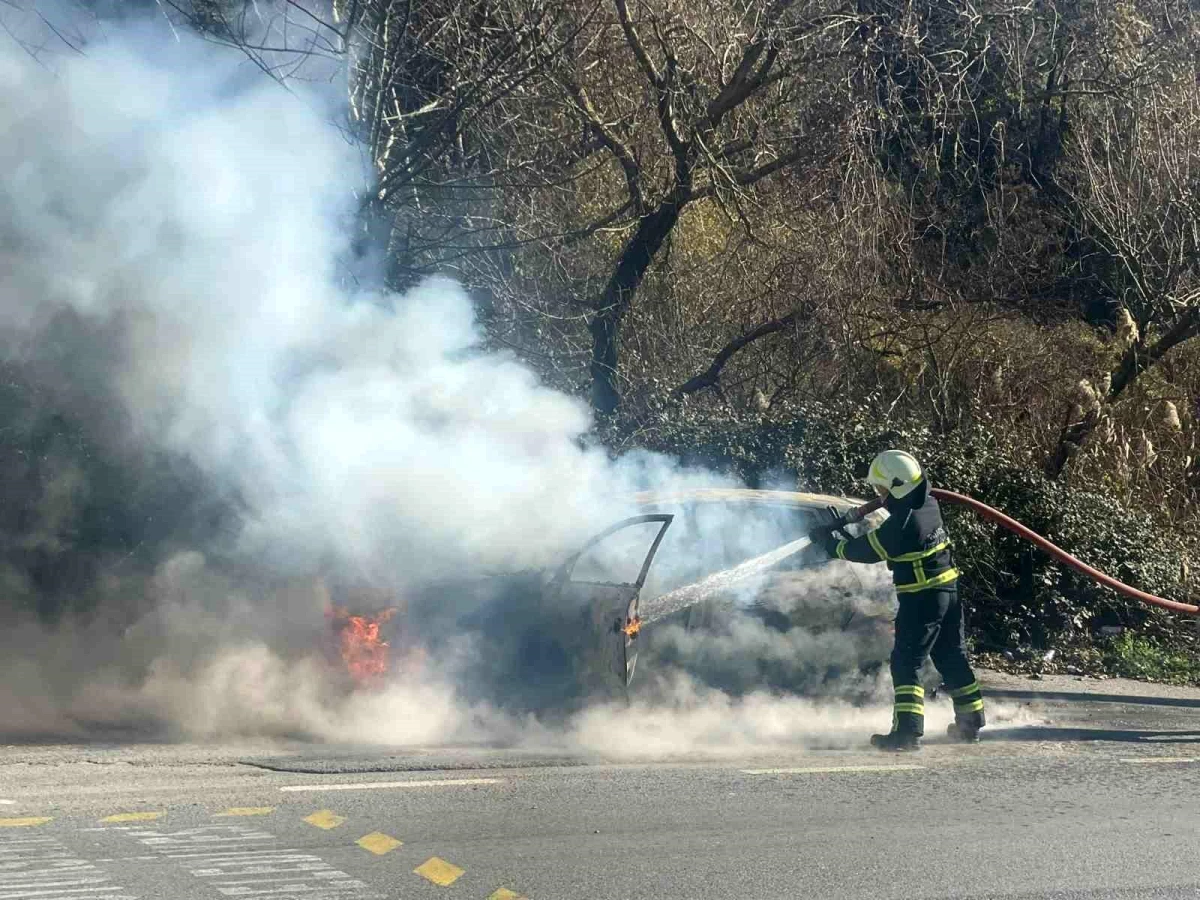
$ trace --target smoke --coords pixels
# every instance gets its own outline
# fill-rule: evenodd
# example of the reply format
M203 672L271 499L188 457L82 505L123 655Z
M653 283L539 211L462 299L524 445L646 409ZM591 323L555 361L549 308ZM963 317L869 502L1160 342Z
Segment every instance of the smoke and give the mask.
M708 685L738 696L761 688L827 698L868 700L882 697L888 685L881 683L892 641L890 624L893 596L887 573L840 563L815 570L773 572L764 579L751 606L728 604L711 610L705 628L688 628L678 620L650 634L655 668L668 664L698 674Z
M238 548L290 570L330 554L379 578L411 584L459 565L542 564L604 514L608 469L601 453L579 445L591 422L583 405L539 384L531 372L512 358L483 351L471 304L457 284L434 279L403 296L337 290L335 263L346 251L344 236L361 168L352 148L308 105L265 83L223 96L224 83L153 66L112 40L65 64L55 78L18 53L5 55L2 72L11 99L0 112L0 125L11 138L1 150L4 266L0 321L12 340L44 341L52 322L67 314L81 321L81 351L126 415L134 438L185 456L240 497L246 513ZM213 65L210 53L184 47L178 52L194 71ZM104 342L103 359L89 345Z
M583 707L597 678L571 647L591 636L582 599L550 610L528 599L546 586L536 575L623 514L634 490L729 485L727 480L642 453L614 462L589 442L590 414L581 401L548 388L515 357L487 349L470 300L457 283L434 277L401 296L344 276L356 199L370 182L361 154L331 122L339 114L328 96L288 94L212 46L142 24L106 27L104 38L48 61L16 42L0 44L0 350L34 435L48 434L42 466L36 521L9 522L55 565L6 558L3 576L32 607L68 548L90 564L57 588L75 592L81 614L45 627L9 608L0 704L10 734L85 736L106 729L163 729L172 736L202 737L249 732L334 740L516 740L536 731L526 712L556 707L570 716L556 733L589 747L613 726L610 706ZM871 690L859 663L881 656L878 635L835 625L800 627L834 593L837 608L862 615L827 583L795 576L739 587L719 628L702 636L668 623L646 655L662 667L692 669L699 680L670 675L647 692L650 727L718 735L787 732L801 702L754 695L755 685L844 696ZM357 590L404 607L421 633L393 636L404 682L373 693L347 691L337 677L323 610ZM663 546L648 592L662 590L795 537L803 517L793 512L746 517L719 510L680 523ZM632 580L640 561L633 532L582 563L577 579ZM103 512L123 505L138 512L122 525ZM763 610L787 620L787 628L768 627ZM483 580L499 572L518 579L501 585Z
M399 746L486 744L629 759L668 755L722 755L799 748L852 746L887 718L888 685L881 669L861 666L885 658L890 641L885 590L846 567L775 574L752 607L744 607L737 595L715 598L693 610L711 619L703 629L689 629L680 617L644 634L642 666L632 704L616 699L613 673L586 667L573 654L587 654L597 635L566 620L538 621L489 590L485 609L497 604L499 625L432 635L437 665L408 657L399 641L392 679L371 690L351 690L333 655L312 652L331 639L321 615L328 594L303 579L287 590L278 583L210 567L199 553L189 551L170 557L138 587L147 611L114 640L107 621L49 630L28 623L4 635L5 676L0 691L7 739L147 737L205 741L240 735ZM565 648L566 667L558 672L543 659L526 666L530 633ZM263 608L282 614L261 620Z

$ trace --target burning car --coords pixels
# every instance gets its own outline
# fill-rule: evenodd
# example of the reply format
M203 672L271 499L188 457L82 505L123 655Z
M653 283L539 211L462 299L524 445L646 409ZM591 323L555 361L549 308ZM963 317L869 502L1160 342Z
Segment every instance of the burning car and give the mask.
M776 603L781 590L796 595L795 574L825 559L822 552L800 539L817 519L829 521L855 505L852 500L797 492L710 489L634 496L630 502L631 516L609 526L554 568L432 584L406 597L402 607L378 602L370 609L335 608L329 615L338 658L360 688L380 683L395 674L388 669L429 657L457 676L464 696L514 711L566 714L593 700L626 697L637 670L639 653L652 656L655 630L712 631L734 616L749 616L769 628L785 632L797 626L812 630L855 629L875 642L873 665L885 658L890 637L890 606L857 603L855 584L817 592L799 587L802 602Z

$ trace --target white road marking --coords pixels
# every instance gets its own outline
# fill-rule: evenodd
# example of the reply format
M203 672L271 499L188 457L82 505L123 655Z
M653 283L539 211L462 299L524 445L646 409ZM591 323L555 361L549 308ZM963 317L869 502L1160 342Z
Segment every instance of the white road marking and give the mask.
M137 900L91 862L73 855L64 844L51 837L0 839L0 900L103 900Z
M311 792L382 789L471 785L502 783L505 779L497 778L464 778L462 779L418 780L391 782L339 783L320 785L304 785L284 786L279 789L284 792Z
M1129 758L1121 759L1119 762L1133 764L1161 764L1184 763L1192 763L1200 761L1199 757L1145 757L1141 758Z
M242 844L253 841L273 841L277 838L269 833L242 826L203 826L195 828L178 830L170 832L162 832L148 828L129 828L125 830L143 845L154 848L160 852L166 852L166 848L177 847L210 847L217 844Z
M274 897L278 900L294 900L301 895L311 900L363 900L383 897L364 882L336 869L316 855L292 848L274 846L280 841L275 835L243 825L210 825L193 828L162 831L147 827L122 829L131 837L156 851L161 859L172 860L194 877L204 880L223 896L233 898Z
M837 773L850 772L882 772L923 770L927 767L917 765L861 765L855 766L805 767L754 769L742 769L743 774L756 775Z

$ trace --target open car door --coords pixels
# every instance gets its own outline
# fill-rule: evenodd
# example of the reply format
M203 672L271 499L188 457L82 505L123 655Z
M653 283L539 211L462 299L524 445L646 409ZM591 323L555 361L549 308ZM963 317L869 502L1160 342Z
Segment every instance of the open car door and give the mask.
M580 605L585 617L585 628L595 639L582 667L595 676L593 683L605 683L615 674L626 689L632 679L637 659L637 640L640 623L639 598L652 564L674 515L662 513L635 516L616 523L590 539L557 569L548 594L554 604ZM613 568L630 573L632 580L620 580ZM619 567L612 564L619 559Z

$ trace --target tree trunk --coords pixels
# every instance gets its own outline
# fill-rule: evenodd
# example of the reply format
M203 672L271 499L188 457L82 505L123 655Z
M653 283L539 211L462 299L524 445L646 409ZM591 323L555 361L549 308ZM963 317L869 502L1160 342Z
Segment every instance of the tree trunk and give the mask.
M1190 308L1183 312L1172 327L1150 348L1141 347L1137 341L1126 351L1118 368L1113 373L1108 399L1113 401L1146 370L1158 362L1165 354L1178 345L1200 334L1200 306Z
M620 398L616 383L619 331L620 325L645 274L663 243L678 221L683 205L679 199L673 198L659 205L652 213L642 218L636 231L622 250L590 325L593 342L592 357L590 370L592 379L591 398L593 408L599 413L610 414L616 411Z
M1054 452L1047 462L1046 470L1051 479L1056 479L1065 468L1067 463L1078 450L1094 429L1099 420L1099 414L1093 411L1088 411L1082 420L1066 427L1061 434Z

